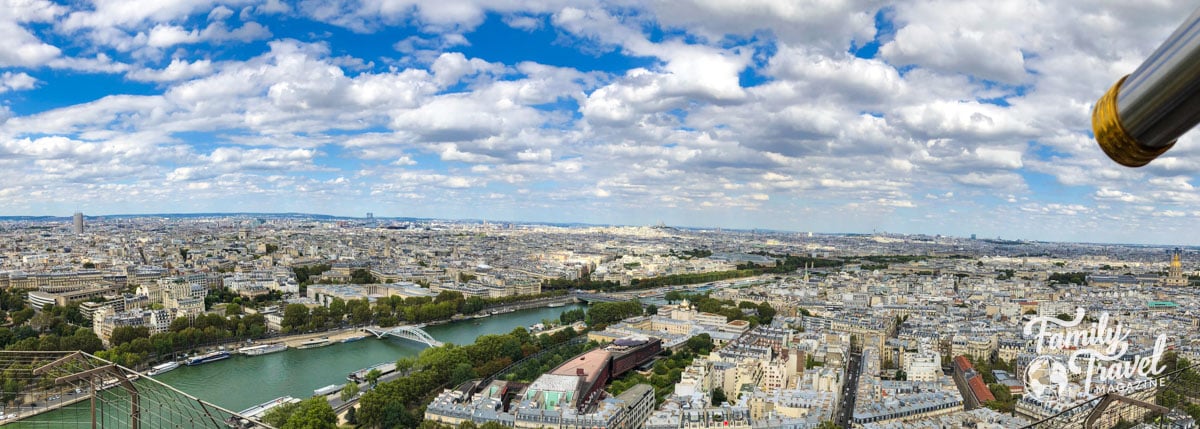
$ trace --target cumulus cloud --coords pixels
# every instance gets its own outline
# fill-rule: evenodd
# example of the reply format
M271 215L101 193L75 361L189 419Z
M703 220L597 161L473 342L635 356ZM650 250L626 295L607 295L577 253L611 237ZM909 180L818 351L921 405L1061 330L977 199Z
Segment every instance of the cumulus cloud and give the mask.
M1200 146L1188 135L1167 155L1143 169L1129 170L1110 163L1090 139L1089 111L1099 94L1138 64L1192 7L1180 2L1094 5L1052 0L1023 0L1005 3L749 0L668 0L643 4L620 2L453 0L305 0L300 2L183 0L68 4L10 0L0 15L0 92L13 99L0 107L0 195L27 194L26 201L52 201L56 186L86 183L81 199L119 191L122 201L183 198L191 204L218 204L248 196L270 208L307 209L278 195L297 195L335 207L349 207L347 196L370 196L385 209L404 211L420 200L430 215L486 216L492 203L520 217L572 216L599 221L645 222L656 211L680 220L790 229L904 228L916 232L1048 235L1052 238L1082 238L1108 224L1135 224L1150 214L1178 229L1200 208L1200 193L1191 182L1200 171ZM113 74L138 88L40 110L20 107L22 92L62 84L47 68L57 73ZM501 51L475 31L492 19L519 43ZM339 43L364 40L394 49L368 55ZM338 25L358 34L333 38L324 25ZM967 217L984 218L977 227L964 224Z

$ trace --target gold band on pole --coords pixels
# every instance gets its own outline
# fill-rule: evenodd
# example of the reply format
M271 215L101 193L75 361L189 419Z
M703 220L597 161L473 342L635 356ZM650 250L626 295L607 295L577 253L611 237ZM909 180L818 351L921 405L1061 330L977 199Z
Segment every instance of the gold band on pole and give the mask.
M1118 110L1117 99L1121 86L1128 76L1123 77L1103 96L1099 100L1095 106L1092 117L1092 124L1095 137L1101 148L1113 161L1128 167L1140 167L1147 164L1171 148L1175 144L1175 140L1160 148L1148 148L1127 132L1120 119Z

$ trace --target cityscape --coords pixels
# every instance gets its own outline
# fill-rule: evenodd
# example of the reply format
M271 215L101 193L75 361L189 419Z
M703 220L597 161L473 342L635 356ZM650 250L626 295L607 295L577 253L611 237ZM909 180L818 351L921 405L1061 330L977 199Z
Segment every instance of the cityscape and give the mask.
M1043 242L932 235L807 233L642 226L603 226L258 214L223 215L93 216L78 213L68 218L0 221L0 306L10 323L0 329L0 340L9 352L77 349L189 394L230 411L229 426L318 427L415 427L804 428L1083 427L1098 399L1112 391L1165 409L1122 403L1108 407L1092 427L1193 427L1200 407L1191 404L1200 357L1196 250L1161 246ZM70 426L89 393L71 384L23 385L19 377L4 380L5 418ZM271 364L304 365L302 372L253 373ZM1163 373L1184 381L1161 385Z

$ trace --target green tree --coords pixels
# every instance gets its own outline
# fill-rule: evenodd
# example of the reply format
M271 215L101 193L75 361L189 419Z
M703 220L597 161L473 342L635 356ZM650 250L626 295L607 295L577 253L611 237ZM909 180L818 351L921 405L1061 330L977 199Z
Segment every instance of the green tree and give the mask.
M352 425L358 424L357 417L357 407L350 407L346 412L345 418L347 422Z
M343 388L340 393L340 398L343 402L347 402L352 399L359 393L359 387L356 382L350 381Z
M243 311L241 305L235 303L231 303L226 305L225 310L225 316L231 316L240 315Z
M379 283L377 278L372 275L368 270L364 269L356 269L351 272L351 276L350 281L353 284L374 284Z
M702 334L694 336L688 339L685 346L691 351L699 355L706 355L710 353L714 346L710 335L706 333L702 333Z
M281 428L285 425L292 414L299 409L300 403L296 403L288 403L279 405L273 408L263 415L261 421L273 427Z
M722 388L718 387L719 388L714 389L711 396L713 406L719 406L727 401L726 394Z
M144 326L134 327L123 326L121 327L117 327L112 330L109 341L114 346L119 346L130 342L138 338L149 338L149 328Z
M383 375L379 369L371 369L365 376L366 381L372 386L376 386L378 379Z
M284 310L284 315L281 322L281 326L284 332L290 332L302 328L308 321L310 313L309 309L302 304L288 304Z
M323 397L315 397L300 402L297 408L287 419L280 429L332 429L337 427L337 417L330 405Z

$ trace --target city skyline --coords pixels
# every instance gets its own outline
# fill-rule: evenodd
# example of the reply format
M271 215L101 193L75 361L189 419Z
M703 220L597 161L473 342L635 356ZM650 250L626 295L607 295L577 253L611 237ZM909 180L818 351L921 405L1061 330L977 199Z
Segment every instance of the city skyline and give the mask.
M920 233L1052 241L1197 245L1187 233L1200 214L1195 137L1185 136L1171 153L1141 169L1126 169L1109 161L1090 139L1089 107L1117 78L1132 71L1191 11L1192 3L1086 6L1065 2L986 3L868 2L829 5L763 1L731 9L725 2L683 1L651 4L556 1L522 3L454 1L432 3L307 1L294 5L272 1L160 2L136 8L114 3L62 5L45 1L9 3L0 17L6 32L0 66L0 215L68 216L73 213L297 212L335 215L602 224L654 225L793 231Z

